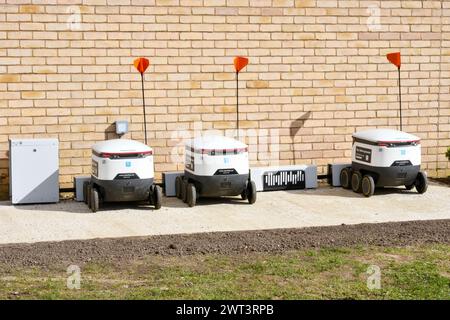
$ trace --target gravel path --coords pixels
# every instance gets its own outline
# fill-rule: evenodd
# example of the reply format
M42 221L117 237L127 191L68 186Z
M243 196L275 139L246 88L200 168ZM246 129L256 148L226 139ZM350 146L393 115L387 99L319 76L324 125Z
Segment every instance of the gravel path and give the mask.
M256 231L247 231L191 234L105 239L83 240L74 240L58 242L46 242L31 244L0 245L0 266L6 267L35 266L66 266L70 264L77 264L82 265L87 262L105 262L118 264L150 256L178 256L198 254L237 254L255 252L280 253L287 250L324 247L342 247L358 245L397 246L402 246L432 243L450 243L450 219L444 220L414 221L372 224L347 225L323 227L315 227L296 229L280 229Z

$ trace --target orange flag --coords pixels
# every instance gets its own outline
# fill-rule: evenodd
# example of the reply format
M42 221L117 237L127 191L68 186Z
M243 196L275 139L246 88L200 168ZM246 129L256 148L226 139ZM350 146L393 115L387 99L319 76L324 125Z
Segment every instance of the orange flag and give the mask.
M396 53L391 53L387 54L387 59L398 68L400 68L401 64L401 57L400 52L394 52Z
M248 58L242 57L243 56L239 56L234 58L234 64L236 71L236 72L240 72L248 63Z
M150 63L148 59L144 58L141 57L134 60L134 65L137 70L142 74L145 72Z

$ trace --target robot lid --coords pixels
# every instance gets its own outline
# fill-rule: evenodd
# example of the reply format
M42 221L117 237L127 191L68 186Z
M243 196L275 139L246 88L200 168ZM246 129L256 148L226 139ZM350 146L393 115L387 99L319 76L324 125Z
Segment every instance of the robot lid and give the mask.
M236 150L248 152L248 146L244 143L240 141L228 137L216 135L208 135L206 136L201 136L190 140L186 143L186 147L191 148L195 150L202 150L203 152L207 152L213 150Z
M93 152L99 154L113 153L114 154L130 154L139 153L152 154L152 148L140 142L132 140L124 139L113 139L99 142L93 145L92 148Z
M353 135L354 140L359 140L363 142L370 142L375 144L384 143L413 143L411 142L420 143L420 138L411 134L401 131L390 129L373 129L369 130L355 132Z

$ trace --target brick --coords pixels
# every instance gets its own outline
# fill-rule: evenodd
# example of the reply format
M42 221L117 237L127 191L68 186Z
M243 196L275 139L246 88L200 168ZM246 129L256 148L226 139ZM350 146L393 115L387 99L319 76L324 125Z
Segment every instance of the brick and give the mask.
M23 125L30 125L34 122L33 121L32 117L10 117L4 120L7 120L8 125L12 126ZM4 126L6 124L5 122Z
M45 98L45 92L33 91L26 91L22 92L22 98L25 99L41 99Z
M20 80L20 75L16 74L2 74L4 75L0 75L0 82L3 83L10 83L19 82Z
M268 81L264 81L258 80L260 81L249 81L245 84L247 84L247 88L267 88L269 87L269 83Z
M316 5L316 0L295 0L295 7L299 8L308 7L315 7Z
M235 130L235 75L231 59L237 55L249 55L250 63L240 76L241 125L245 128L261 130L271 128L279 130L281 163L290 164L297 157L306 163L319 164L319 172L324 172L327 161L349 161L351 144L350 137L355 129L398 125L398 108L395 70L385 61L385 54L392 50L401 50L404 55L402 75L405 127L407 131L423 136L423 166L441 173L448 172L450 165L437 147L437 122L440 130L441 144L448 145L450 122L448 79L448 28L435 18L436 10L441 8L437 2L382 1L381 31L369 31L364 21L368 16L367 3L363 1L309 0L176 0L172 1L112 0L87 0L79 8L83 17L82 32L68 30L66 24L66 7L16 1L2 8L0 35L0 143L6 142L11 133L35 137L57 134L65 149L75 152L60 163L69 170L61 175L61 184L71 184L71 170L89 172L89 141L104 140L104 130L117 119L128 119L130 123L130 138L142 139L142 112L139 76L132 66L133 57L150 56L151 64L145 78L147 110L151 136L155 148L157 168L183 168L181 163L172 163L170 155L172 131L191 130L201 122L202 129ZM251 160L255 165L266 163L268 144L260 142L261 151L251 151ZM292 140L290 129L292 122L302 118L306 112L310 113Z

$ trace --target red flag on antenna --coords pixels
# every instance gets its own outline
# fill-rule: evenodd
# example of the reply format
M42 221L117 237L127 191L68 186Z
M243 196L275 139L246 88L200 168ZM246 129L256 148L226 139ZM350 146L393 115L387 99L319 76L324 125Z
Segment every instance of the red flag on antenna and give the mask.
M134 64L135 68L139 71L141 75L142 93L143 105L144 125L144 130L145 144L147 144L147 138L146 117L145 106L144 85L144 77L143 75L150 63L148 59L141 57L134 60Z
M400 52L394 52L396 53L391 53L387 54L387 59L398 68L400 68L401 64L401 57Z
M243 56L239 56L234 58L234 65L237 73L241 71L248 63L248 58L242 57Z
M134 65L137 70L142 74L145 72L150 63L148 59L144 58L141 57L134 60Z

